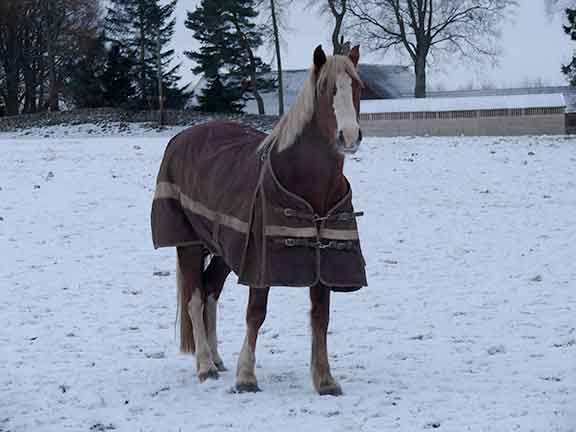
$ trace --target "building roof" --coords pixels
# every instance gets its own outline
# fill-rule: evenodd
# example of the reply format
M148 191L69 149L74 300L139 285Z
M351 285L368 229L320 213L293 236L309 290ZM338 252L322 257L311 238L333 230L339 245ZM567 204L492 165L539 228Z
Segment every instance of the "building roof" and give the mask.
M443 98L433 98L417 99L413 98L381 100L364 100L361 104L361 113L413 112L427 112L452 111L507 109L534 108L563 108L567 106L564 97L561 93L551 94L512 95L502 96L485 96L465 97Z
M413 91L415 80L410 68L405 66L389 65L379 65L359 64L359 74L366 87L369 87L373 96L381 99L396 98L408 95ZM283 72L284 86L285 109L289 108L295 101L299 91L303 85L309 74L309 70L302 69L300 70L288 70ZM277 91L262 94L264 100L265 110L267 114L272 114L277 113L278 108ZM257 104L253 99L246 103L245 111L249 113L257 113ZM270 77L276 78L276 72L271 72Z
M371 96L381 99L404 97L413 93L414 83L414 76L410 68L405 66L359 64L359 74L364 83L370 90ZM286 110L295 102L299 91L304 84L309 74L309 70L305 69L298 70L285 70L283 75L284 81L284 96ZM264 101L266 114L276 114L278 109L277 91L262 94ZM253 99L246 102L245 112L250 113L257 113L257 104ZM206 81L203 76L196 85L193 92L197 95L205 87ZM188 105L192 107L198 105L196 97L193 97ZM277 78L276 72L270 72L265 78Z
M377 94L380 99L393 99L403 97L409 97L414 95L415 78L411 68L406 66L388 65L360 64L359 69L359 74L365 85L370 87Z
M564 99L566 103L566 113L576 112L576 87L566 86L543 86L541 87L507 88L501 89L458 90L454 91L432 91L427 93L427 97L432 98L474 97L477 96L502 96L519 95L542 94L553 94L560 93L564 95Z

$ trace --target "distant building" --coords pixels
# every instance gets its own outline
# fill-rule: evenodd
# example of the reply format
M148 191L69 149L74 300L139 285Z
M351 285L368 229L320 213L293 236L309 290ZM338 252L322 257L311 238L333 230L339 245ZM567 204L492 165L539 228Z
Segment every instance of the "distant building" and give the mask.
M360 64L359 69L359 74L365 86L362 95L362 100L375 99L393 99L403 97L409 97L413 94L415 82L414 75L410 67L391 65L380 65ZM299 91L304 84L310 72L306 69L299 70L286 70L283 74L285 111L295 102ZM277 91L262 93L266 114L278 114L278 106ZM245 113L258 114L257 103L253 100L249 100L245 107ZM194 94L198 95L206 85L206 81L203 77L194 88ZM193 107L199 104L194 96L189 103L189 107ZM277 78L276 72L271 72L267 77Z
M553 94L515 94L492 96L431 97L423 99L375 100L364 101L361 106L361 125L365 136L491 136L524 135L565 134L567 130L566 115L566 102L562 92Z

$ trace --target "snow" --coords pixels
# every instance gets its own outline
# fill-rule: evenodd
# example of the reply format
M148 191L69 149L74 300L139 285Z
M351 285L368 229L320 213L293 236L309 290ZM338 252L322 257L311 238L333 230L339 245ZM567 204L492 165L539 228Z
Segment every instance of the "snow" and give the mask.
M410 112L427 112L450 111L473 110L511 109L534 108L552 108L565 107L566 103L562 94L530 94L525 95L486 96L468 97L438 98L432 98L418 99L414 98L398 99L376 100L363 100L361 104L362 113Z
M218 380L199 384L194 373L194 358L178 354L174 328L175 311L174 250L153 251L149 230L149 214L156 173L168 138L175 130L159 132L135 129L130 136L91 136L55 129L48 139L41 130L28 136L0 134L0 379L0 432L125 431L419 431L576 431L576 282L574 211L576 204L576 137L470 138L401 138L367 139L358 153L347 161L346 170L354 190L356 208L367 213L359 222L370 287L357 293L334 295L329 341L332 369L345 391L344 397L319 397L313 392L309 374L308 290L274 287L257 351L257 372L263 393L231 395L236 360L242 343L247 289L229 279L218 310L221 353L230 370Z

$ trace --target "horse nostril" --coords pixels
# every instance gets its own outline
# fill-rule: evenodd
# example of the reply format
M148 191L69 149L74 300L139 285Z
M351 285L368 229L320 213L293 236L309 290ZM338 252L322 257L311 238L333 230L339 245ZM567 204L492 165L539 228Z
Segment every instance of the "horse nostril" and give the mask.
M363 136L361 128L359 131L358 143L359 143L363 140Z
M338 138L341 143L345 143L345 140L343 131L340 131L338 137Z

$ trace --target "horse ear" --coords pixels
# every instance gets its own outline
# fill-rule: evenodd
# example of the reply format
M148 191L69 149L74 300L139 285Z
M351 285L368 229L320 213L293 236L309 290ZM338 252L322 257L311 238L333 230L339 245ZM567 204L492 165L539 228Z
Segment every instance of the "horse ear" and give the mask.
M314 61L315 69L316 73L320 72L320 71L325 64L327 60L326 54L325 54L323 50L322 45L320 45L315 49L314 54Z
M350 51L349 57L355 66L358 66L359 61L360 57L360 47L361 46L357 45Z

